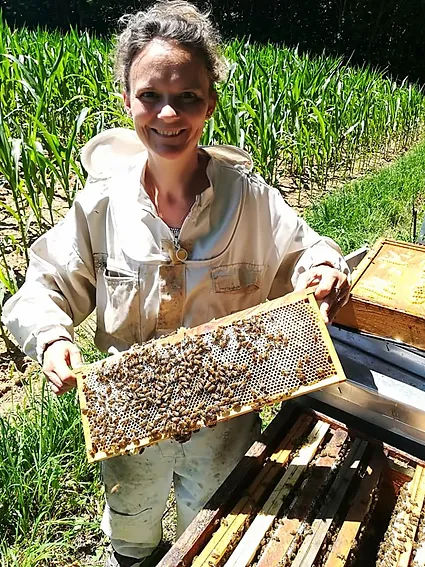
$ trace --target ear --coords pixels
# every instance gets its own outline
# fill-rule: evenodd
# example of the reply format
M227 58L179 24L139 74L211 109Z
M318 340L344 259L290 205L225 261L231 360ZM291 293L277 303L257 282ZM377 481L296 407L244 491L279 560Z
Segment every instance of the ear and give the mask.
M127 114L131 116L131 103L129 93L128 95L127 91L123 91L122 95L123 97L124 107Z
M207 118L210 119L215 109L217 102L218 95L215 89L212 89L210 94L207 111Z

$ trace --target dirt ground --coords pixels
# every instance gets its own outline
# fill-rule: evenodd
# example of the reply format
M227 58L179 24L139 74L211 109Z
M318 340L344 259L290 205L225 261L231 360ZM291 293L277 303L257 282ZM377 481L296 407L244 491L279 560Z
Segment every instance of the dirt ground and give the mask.
M29 375L33 376L37 365L34 361L24 355L15 346L15 350L7 350L3 339L0 339L0 415L9 410L16 404L21 403L25 396L25 384L27 384L29 379Z

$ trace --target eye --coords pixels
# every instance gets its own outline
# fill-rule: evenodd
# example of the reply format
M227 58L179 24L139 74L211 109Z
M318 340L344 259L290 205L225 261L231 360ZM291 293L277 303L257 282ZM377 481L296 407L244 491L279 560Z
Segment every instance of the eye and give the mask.
M194 101L198 99L198 96L193 92L189 91L185 91L180 94L180 98L184 101L186 102L190 102Z
M140 93L137 98L142 101L151 101L158 100L156 99L160 96L154 91L146 91L141 93Z

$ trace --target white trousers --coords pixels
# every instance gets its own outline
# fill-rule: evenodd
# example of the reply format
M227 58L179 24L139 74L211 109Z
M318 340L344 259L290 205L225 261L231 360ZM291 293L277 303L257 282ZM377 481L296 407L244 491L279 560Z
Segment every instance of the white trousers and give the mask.
M164 512L172 483L174 484L177 512L177 537L182 533L232 470L259 435L260 431L260 421L257 414L252 413L218 424L213 428L203 428L192 436L188 442L181 444L172 440L163 441L147 448L141 455L116 457L102 462L102 473L105 486L106 504L101 527L118 553L131 557L142 558L150 555L160 542L162 537L161 519Z

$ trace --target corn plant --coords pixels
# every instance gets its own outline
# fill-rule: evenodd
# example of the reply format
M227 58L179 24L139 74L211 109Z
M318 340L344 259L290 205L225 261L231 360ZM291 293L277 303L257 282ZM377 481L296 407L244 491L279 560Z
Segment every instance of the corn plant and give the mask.
M283 178L289 177L295 181L301 195L304 190L325 189L336 175L341 179L376 166L378 157L389 157L413 144L424 128L424 97L421 90L405 81L398 83L369 67L355 68L339 59L325 56L315 57L275 45L253 45L243 39L230 42L224 49L229 63L228 78L219 88L217 111L207 125L202 142L231 144L249 150L256 168L269 183L279 186ZM28 262L27 249L35 237L51 226L63 212L58 210L58 203L70 207L77 191L83 186L85 178L79 159L79 151L86 141L108 127L130 125L121 108L119 88L114 82L112 67L112 42L71 28L67 34L42 30L11 30L0 20L0 178L8 196L0 201L0 210L10 218L16 230L15 243ZM8 278L3 259L2 270L3 278Z

